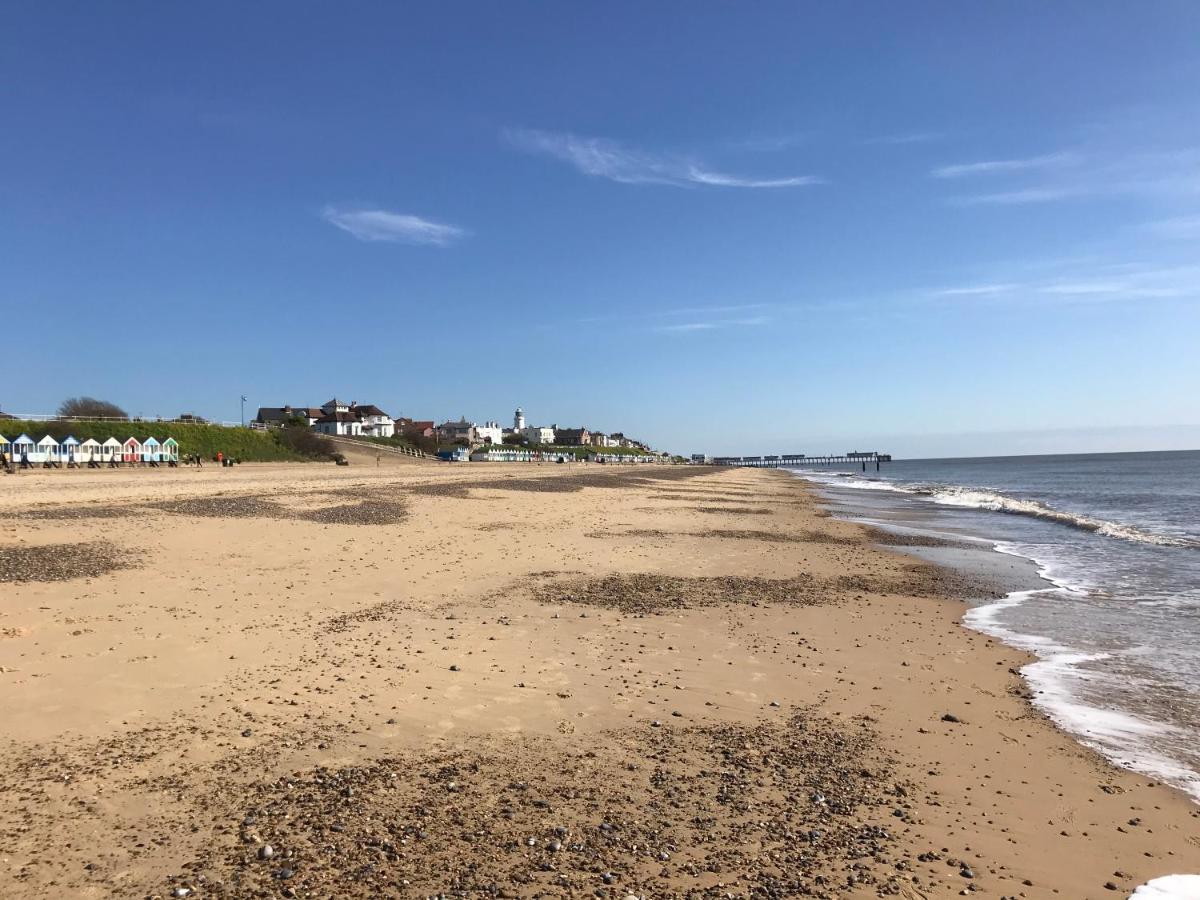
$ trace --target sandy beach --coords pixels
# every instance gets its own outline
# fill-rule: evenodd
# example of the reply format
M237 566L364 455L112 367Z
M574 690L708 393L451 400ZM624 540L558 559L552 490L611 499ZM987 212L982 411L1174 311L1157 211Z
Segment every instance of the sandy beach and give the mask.
M1028 657L961 626L965 598L1002 595L997 577L955 574L906 555L900 539L828 517L803 483L782 472L682 467L441 465L360 459L349 467L291 464L155 471L39 472L0 479L0 897L374 897L378 896L823 897L1122 897L1157 875L1200 871L1200 808L1170 788L1113 767L1051 726L1032 706L1018 670Z

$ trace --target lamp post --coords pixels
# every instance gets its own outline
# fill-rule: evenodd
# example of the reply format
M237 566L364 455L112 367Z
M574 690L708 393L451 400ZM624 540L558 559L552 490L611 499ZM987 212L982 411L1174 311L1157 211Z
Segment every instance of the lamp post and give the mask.
M244 406L247 398L244 394L240 396L241 406L241 423L242 427L245 427L245 423Z

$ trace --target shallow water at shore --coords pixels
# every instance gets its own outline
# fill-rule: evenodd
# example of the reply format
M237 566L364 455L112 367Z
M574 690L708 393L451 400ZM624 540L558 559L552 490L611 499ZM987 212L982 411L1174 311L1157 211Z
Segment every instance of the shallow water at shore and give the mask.
M897 529L972 538L1000 553L920 549L921 556L958 568L1008 571L1009 596L974 607L963 617L966 625L1036 654L1039 659L1023 669L1038 704L1055 722L1119 765L1165 780L1200 800L1200 492L1200 453L1149 453L963 460L901 461L870 475L825 470L796 472L818 484L838 515ZM1010 568L997 559L1020 560Z

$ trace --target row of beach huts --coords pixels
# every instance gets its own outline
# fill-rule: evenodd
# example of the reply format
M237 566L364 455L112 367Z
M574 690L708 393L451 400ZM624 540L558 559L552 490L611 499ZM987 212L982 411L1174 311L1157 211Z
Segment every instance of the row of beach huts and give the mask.
M13 467L41 466L48 467L143 465L177 465L179 461L179 446L172 436L161 442L152 436L142 440L131 436L122 442L113 436L102 442L92 438L80 441L71 435L60 441L48 435L36 442L25 433L11 441L0 434L0 460Z

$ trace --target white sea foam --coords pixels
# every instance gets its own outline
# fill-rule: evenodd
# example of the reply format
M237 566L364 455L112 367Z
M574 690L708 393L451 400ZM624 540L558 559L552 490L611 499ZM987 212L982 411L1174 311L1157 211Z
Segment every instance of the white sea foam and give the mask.
M1081 698L1103 692L1103 683L1113 677L1082 665L1107 659L1109 654L1084 652L1038 635L1020 633L1005 626L1000 620L1005 611L1032 600L1043 599L1053 602L1055 593L1072 593L1067 588L1054 587L1014 592L999 600L973 608L963 616L964 625L1036 655L1038 659L1022 668L1021 674L1035 691L1033 702L1051 721L1118 765L1171 783L1200 800L1200 775L1156 750L1151 739L1170 734L1183 734L1173 726L1144 719L1123 711L1094 705Z
M941 505L987 510L1027 516L1049 521L1114 538L1139 543L1169 547L1200 548L1200 542L1194 538L1143 529L1130 524L1109 521L1095 517L1056 509L1039 501L1014 498L992 490L949 485L919 485L903 486L885 480L855 476L837 478L824 473L796 470L798 475L821 484L838 488L883 491L910 494Z
M1140 886L1130 895L1129 900L1200 900L1200 875L1194 875L1174 874L1154 879Z

